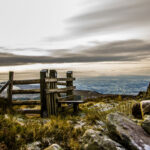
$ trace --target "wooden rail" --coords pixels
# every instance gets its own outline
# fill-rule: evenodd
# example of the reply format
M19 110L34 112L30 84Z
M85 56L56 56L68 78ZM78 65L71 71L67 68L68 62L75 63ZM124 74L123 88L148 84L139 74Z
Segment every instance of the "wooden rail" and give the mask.
M71 87L57 89L47 89L46 92L47 94L54 93L66 93L70 90L73 90L77 87L73 86L69 86Z
M66 86L67 84L64 82L57 82L57 86L58 85Z
M39 84L40 83L40 79L34 79L30 80L14 80L13 83L15 85L30 84Z
M11 103L14 105L40 105L41 104L40 100L25 100L19 101L21 100L15 100Z
M47 78L46 77L45 82L51 82L64 81L72 81L76 79L71 77L69 78Z
M23 90L12 90L12 94L35 94L40 93L40 89L27 89Z
M0 93L1 93L5 90L10 83L9 79L7 82L6 81L2 87L1 86Z
M36 108L36 110L32 109L33 110L29 109L31 110L25 109L27 110L23 109L25 110L20 109L20 110L15 111L18 113L27 114L40 114L41 112L41 110L37 110Z
M69 96L61 97L57 97L58 101L63 101L70 100L74 99L75 95L71 95Z

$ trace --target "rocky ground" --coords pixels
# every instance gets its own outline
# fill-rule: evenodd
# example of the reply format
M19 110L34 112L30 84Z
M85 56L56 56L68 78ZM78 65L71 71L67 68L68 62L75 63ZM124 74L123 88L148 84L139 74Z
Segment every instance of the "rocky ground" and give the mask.
M0 115L0 150L150 150L150 115L143 115L143 118L139 119L135 118L132 114L132 108L135 103L139 102L144 99L148 99L150 95L150 85L147 92L141 93L135 97L136 96L120 95L104 95L96 92L86 91L75 91L75 94L80 96L85 99L85 103L80 104L80 108L78 113L74 114L72 108L68 109L67 105L63 105L63 112L61 109L58 116L53 116L50 118L41 118L37 115L26 115L10 114Z
M106 101L106 98L102 99L95 98L87 101L83 104L80 105L80 109L78 113L74 114L72 109L66 109L62 112L60 112L58 117L54 117L42 119L38 116L30 115L26 116L20 115L12 115L10 114L0 115L0 150L6 150L10 149L15 150L19 149L24 150L64 150L129 150L150 150L150 116L148 115L141 119L137 119L132 116L132 106L138 101L133 99L129 100L124 100L118 97L118 100L117 98L113 100L111 99Z

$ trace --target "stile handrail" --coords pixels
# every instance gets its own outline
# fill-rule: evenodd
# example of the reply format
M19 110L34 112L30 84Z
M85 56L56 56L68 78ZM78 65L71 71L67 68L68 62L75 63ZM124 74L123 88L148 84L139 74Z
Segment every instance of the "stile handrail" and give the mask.
M10 83L9 79L6 83L5 81L5 84L1 87L0 92L1 93L5 90Z

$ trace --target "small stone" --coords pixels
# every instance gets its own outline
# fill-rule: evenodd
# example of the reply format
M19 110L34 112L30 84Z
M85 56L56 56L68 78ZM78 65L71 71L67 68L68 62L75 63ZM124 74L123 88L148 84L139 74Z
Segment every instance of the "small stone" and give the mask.
M64 150L57 144L52 144L52 145L44 149L45 150Z
M31 143L27 145L27 150L36 150L34 149L39 150L42 148L40 148L41 142L40 141L36 141L36 142Z

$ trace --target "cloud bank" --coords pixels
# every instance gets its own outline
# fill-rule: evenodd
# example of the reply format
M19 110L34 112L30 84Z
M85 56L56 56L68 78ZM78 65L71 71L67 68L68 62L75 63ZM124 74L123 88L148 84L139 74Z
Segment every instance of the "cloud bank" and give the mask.
M117 61L123 62L130 61L128 62L139 61L150 61L150 42L145 41L136 39L132 39L132 40L121 41L105 43L101 43L99 42L93 41L94 45L87 47L78 47L79 51L71 50L73 51L62 49L53 50L50 55L44 56L34 56L16 55L12 54L10 51L6 53L0 53L0 64L1 66L14 65L28 64L35 63L65 63L70 62L68 63L77 62L116 62L114 61L119 62ZM2 51L2 46L0 49ZM8 48L3 48L3 49L7 49Z

